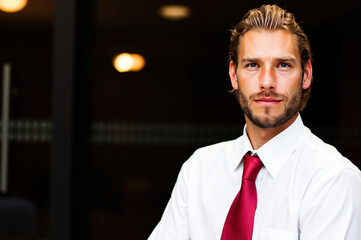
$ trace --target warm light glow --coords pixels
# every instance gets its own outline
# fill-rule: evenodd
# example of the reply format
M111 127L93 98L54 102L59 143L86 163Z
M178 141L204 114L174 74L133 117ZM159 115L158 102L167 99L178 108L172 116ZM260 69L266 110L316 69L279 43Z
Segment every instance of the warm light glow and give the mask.
M182 5L165 5L167 6L162 6L159 10L160 15L165 18L172 20L180 20L189 17L191 13L191 11L189 7Z
M127 53L123 53L117 56L116 56L113 63L115 68L120 72L126 72L131 70L133 63L133 59L131 55Z
M26 5L27 4L27 0L0 0L0 10L6 12L10 12L10 13L19 11L23 9Z
M113 63L114 66L116 70L120 72L139 71L143 69L145 65L145 61L144 57L138 54L121 53L114 58Z
M139 71L143 69L145 65L145 61L144 57L138 54L132 54L133 60L132 72L133 71Z

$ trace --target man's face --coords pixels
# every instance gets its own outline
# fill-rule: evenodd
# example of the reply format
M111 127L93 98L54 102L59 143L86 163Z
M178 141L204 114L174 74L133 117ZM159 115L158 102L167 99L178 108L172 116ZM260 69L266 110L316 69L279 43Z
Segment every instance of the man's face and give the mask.
M261 30L251 30L244 35L239 46L238 61L238 67L234 66L233 62L230 63L230 74L232 85L235 89L238 89L238 97L240 105L246 116L246 120L250 120L254 124L262 128L279 127L295 116L300 109L302 101L302 89L307 89L310 85L312 72L312 68L309 62L305 67L304 73L302 72L300 56L294 36L290 33L284 30L267 31Z

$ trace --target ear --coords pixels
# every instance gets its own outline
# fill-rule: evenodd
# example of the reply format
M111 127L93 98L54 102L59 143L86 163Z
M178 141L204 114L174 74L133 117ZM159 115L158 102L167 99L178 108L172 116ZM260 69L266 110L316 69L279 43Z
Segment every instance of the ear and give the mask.
M234 89L238 89L238 80L237 78L236 67L232 60L229 65L229 74L232 86Z
M302 85L303 89L308 89L310 87L312 78L312 65L310 61L309 61L305 64L304 68L303 79L303 83Z

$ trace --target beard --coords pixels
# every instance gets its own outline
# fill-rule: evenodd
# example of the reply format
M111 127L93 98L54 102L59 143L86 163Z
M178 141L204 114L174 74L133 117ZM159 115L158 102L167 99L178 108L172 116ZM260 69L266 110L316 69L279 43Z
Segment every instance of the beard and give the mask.
M263 91L252 95L248 98L246 96L240 89L238 95L239 103L244 113L249 119L252 123L261 128L272 128L281 126L294 116L294 115L300 111L302 104L302 80L300 85L296 92L289 98L285 95L272 92L267 92ZM268 106L264 107L264 114L267 116L257 116L251 109L251 104L254 99L261 98L264 97L270 97L282 100L285 103L283 112L276 116L271 116L271 107Z

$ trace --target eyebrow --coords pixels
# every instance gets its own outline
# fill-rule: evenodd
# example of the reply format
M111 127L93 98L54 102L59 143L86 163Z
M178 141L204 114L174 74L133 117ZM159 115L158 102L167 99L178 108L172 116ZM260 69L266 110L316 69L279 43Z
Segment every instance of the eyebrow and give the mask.
M276 58L277 61L282 62L289 62L293 64L296 64L297 61L296 60L294 57L283 57L279 58Z
M240 63L244 64L245 63L254 62L258 62L259 61L258 58L242 58L240 62Z

